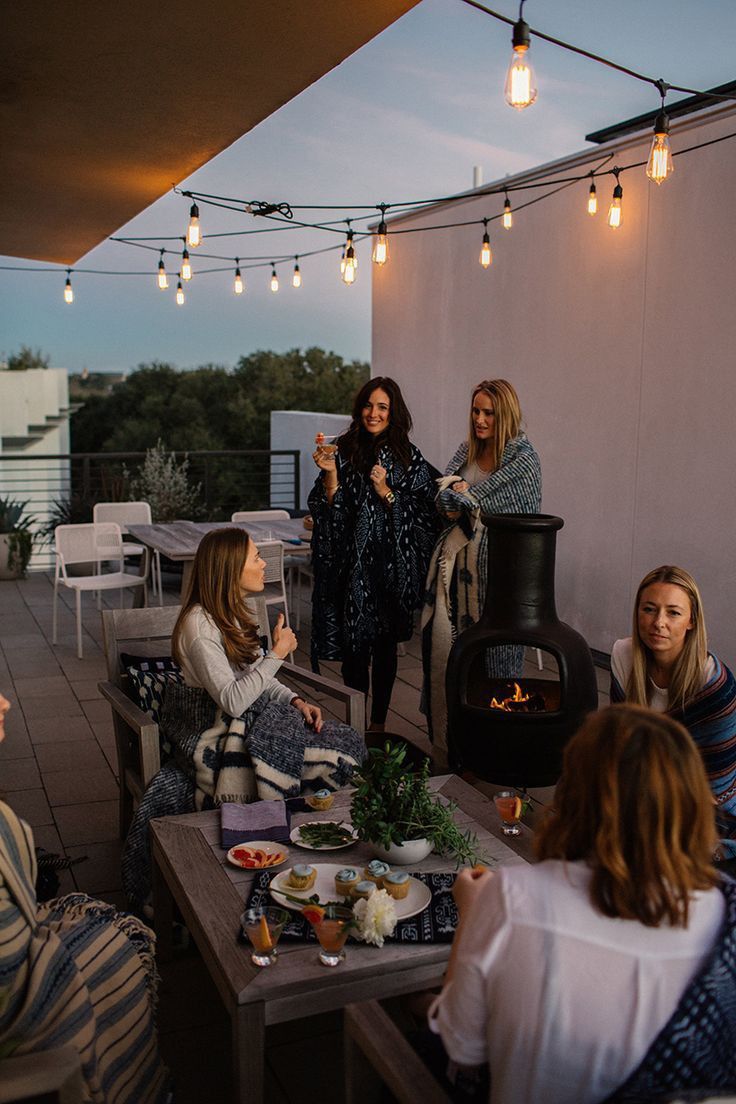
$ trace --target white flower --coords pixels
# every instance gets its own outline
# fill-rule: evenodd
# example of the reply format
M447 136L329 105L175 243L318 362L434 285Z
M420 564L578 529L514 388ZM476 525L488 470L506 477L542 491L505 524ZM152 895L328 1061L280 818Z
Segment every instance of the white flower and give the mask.
M393 933L397 922L396 910L393 898L384 889L378 889L369 898L358 900L353 907L353 913L358 923L354 933L358 939L375 945L379 947L383 946L384 938Z

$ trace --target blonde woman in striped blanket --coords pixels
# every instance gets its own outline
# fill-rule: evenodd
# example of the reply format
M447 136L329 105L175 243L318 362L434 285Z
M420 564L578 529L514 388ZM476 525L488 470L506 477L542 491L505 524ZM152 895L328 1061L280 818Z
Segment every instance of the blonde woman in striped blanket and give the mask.
M0 1080L2 1080L2 1059L35 1053L62 1045L74 1047L78 1052L85 1089L84 1100L102 1104L162 1104L167 1098L167 1076L159 1058L153 1012L155 982L153 933L135 918L117 912L112 906L76 893L39 905L35 893L36 860L31 829L0 800ZM0 693L0 742L4 737L4 721L11 704Z

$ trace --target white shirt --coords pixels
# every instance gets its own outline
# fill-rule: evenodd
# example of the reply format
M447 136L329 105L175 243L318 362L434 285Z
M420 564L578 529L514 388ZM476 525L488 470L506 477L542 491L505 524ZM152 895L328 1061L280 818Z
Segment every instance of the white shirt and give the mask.
M611 656L611 670L621 687L625 690L633 665L633 659L632 638L628 637L616 641L613 646ZM669 689L660 687L649 676L648 681L648 705L653 711L666 712L669 708ZM712 656L708 655L704 670L703 686L715 675L715 664Z
M224 649L220 631L201 606L194 606L186 617L179 640L182 672L187 686L204 688L225 713L232 717L240 717L264 691L273 700L289 705L297 695L273 677L284 662L271 652L242 669L231 664Z
M688 928L647 927L637 921L605 917L594 910L588 895L590 871L586 864L546 861L537 865L505 867L488 880L464 922L454 978L431 1007L430 1026L440 1034L451 1058L464 1065L491 1064L491 1104L596 1104L615 1090L640 1063L653 1040L674 1011L680 997L714 943L722 923L725 902L717 889L695 893Z
M469 486L473 486L487 479L491 473L490 470L483 470L476 461L471 464L466 463L461 468L459 473Z

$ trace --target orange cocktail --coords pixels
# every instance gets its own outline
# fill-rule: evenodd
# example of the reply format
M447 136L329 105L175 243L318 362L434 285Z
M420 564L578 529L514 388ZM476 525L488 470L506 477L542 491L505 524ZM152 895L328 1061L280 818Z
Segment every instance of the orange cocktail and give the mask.
M323 907L317 906L307 906L302 913L311 923L320 944L319 962L327 966L337 966L345 957L344 946L351 928L355 923L352 911L349 907L338 905L328 905Z
M522 814L523 806L521 798L512 791L502 791L494 795L494 802L502 822L502 830L504 834L511 836L519 835L521 831L518 822Z
M276 945L289 916L288 912L283 909L269 906L261 908L250 908L241 916L241 925L253 948L251 959L256 966L265 967L272 965L277 958Z

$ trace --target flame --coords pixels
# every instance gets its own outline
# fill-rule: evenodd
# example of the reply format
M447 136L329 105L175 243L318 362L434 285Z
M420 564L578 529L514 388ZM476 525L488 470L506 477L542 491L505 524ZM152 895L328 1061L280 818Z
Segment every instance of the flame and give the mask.
M490 708L505 711L511 711L509 703L524 703L530 701L531 694L524 694L519 684L514 681L514 694L500 701L493 696L490 704Z

